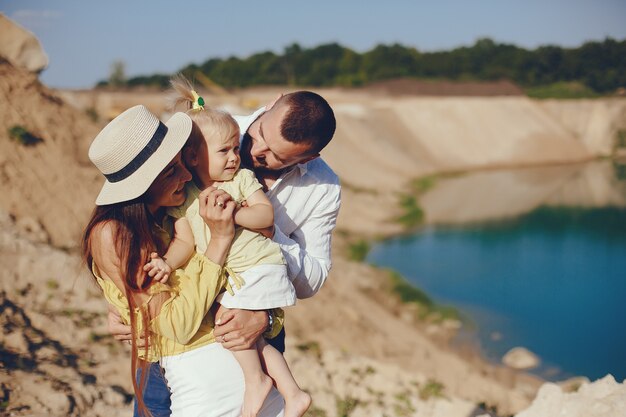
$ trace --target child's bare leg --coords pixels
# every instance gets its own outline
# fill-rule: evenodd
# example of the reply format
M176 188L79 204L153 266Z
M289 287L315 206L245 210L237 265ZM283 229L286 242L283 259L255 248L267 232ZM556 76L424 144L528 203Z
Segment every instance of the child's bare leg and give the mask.
M262 406L273 385L271 378L265 374L262 368L257 349L254 348L245 350L233 351L233 355L240 365L243 371L245 384L244 402L242 412L242 417L256 417Z
M311 399L310 395L300 389L291 372L287 364L283 355L270 345L261 337L257 343L257 347L264 361L267 372L275 382L278 390L285 399L285 408L284 417L302 417L311 404Z
M262 406L273 385L271 378L266 375L261 365L261 361L259 357L259 352L256 347L238 351L231 351L238 362L244 374L245 387L244 400L242 411L242 417L256 417ZM223 307L219 303L215 303L211 310L214 314L216 320L220 318L223 311Z

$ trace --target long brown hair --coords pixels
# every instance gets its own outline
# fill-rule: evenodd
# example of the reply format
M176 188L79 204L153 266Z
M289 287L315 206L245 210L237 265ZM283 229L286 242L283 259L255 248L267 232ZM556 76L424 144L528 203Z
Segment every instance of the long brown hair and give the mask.
M147 306L137 305L134 294L147 290L153 279L143 272L143 267L148 261L150 252L164 253L165 243L158 238L151 227L155 221L143 200L143 196L134 200L103 206L96 206L84 231L82 242L82 255L87 266L91 271L93 259L92 243L94 228L105 224L113 227L116 253L120 261L122 270L125 294L130 312L130 324L132 331L132 350L131 367L133 386L139 412L144 415L151 416L150 412L145 405L143 394L147 379L149 363L138 358L139 352L137 344L138 330L140 323L145 343L144 351L146 358L150 349L149 342L149 325L151 318ZM138 369L142 369L140 382L135 378ZM139 324L136 312L137 307L140 311Z

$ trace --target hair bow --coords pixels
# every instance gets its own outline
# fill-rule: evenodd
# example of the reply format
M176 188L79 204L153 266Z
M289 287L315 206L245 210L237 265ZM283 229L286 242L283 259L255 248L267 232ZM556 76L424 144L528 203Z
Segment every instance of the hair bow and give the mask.
M197 94L196 90L192 90L191 92L193 96L194 100L192 104L192 110L204 110L204 106L205 102L203 98Z

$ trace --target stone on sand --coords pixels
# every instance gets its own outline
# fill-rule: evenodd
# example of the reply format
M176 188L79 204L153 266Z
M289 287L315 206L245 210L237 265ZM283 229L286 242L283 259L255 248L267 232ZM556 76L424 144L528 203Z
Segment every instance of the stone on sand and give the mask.
M544 384L540 389L536 398L529 408L519 413L516 417L552 417L557 416L580 417L622 417L626 415L626 383L618 384L610 374L592 383L584 383L576 392L570 393L564 392L558 385L551 383Z
M505 354L502 360L503 363L508 366L515 369L531 369L536 367L539 365L540 361L538 357L527 349L522 347L515 347Z

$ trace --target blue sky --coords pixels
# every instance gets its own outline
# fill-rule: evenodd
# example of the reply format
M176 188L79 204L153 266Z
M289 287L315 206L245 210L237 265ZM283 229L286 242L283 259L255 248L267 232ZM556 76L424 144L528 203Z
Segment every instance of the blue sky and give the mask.
M247 56L253 53L270 50L280 54L289 43L297 42L308 48L324 43L337 42L362 53L380 43L400 43L425 51L438 50L473 44L476 39L484 37L529 48L547 44L575 47L588 40L599 40L610 37L620 40L626 39L626 0L528 0L524 1L498 0L381 1L327 0L306 1L267 0L263 2L198 0L184 1L113 0L101 1L73 0L0 0L0 11L36 34L42 43L50 59L50 64L40 77L47 85L63 88L89 88L99 80L107 78L112 63L117 60L124 61L129 76L159 72L171 73L192 62L200 63L211 57Z

